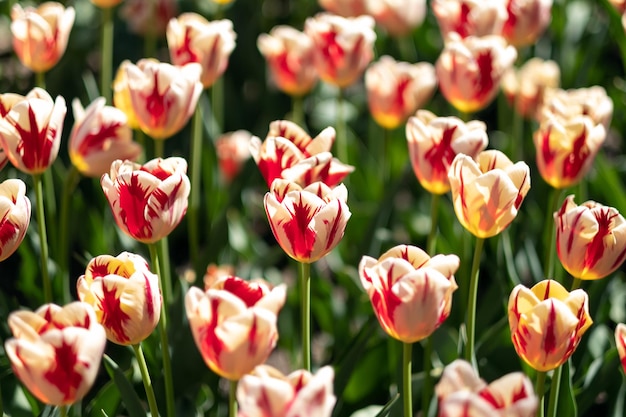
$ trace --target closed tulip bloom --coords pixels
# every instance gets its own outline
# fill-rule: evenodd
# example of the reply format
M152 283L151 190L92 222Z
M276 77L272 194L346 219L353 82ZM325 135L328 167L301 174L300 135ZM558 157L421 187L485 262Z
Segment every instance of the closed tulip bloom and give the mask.
M313 41L308 35L289 26L276 26L267 34L260 34L257 40L257 47L265 59L273 82L276 87L287 94L294 96L301 96L308 93L315 85L318 79L314 64L314 58Z
M424 62L413 64L395 61L392 57L385 55L367 69L365 75L365 82L370 113L376 122L384 128L393 129L403 123L418 109L424 106L432 96L437 84L434 67L431 63Z
M454 276L459 266L459 258L455 255L437 255L431 258L422 250L414 246L400 245L390 249L378 259L363 255L358 267L361 282L369 297L375 314L382 328L392 337L405 343L413 343L428 337L446 320L450 313L453 292L458 288Z
M232 182L240 172L244 164L250 157L249 145L252 137L251 133L245 130L238 130L236 131L227 133L219 137L215 143L215 150L217 155L219 170L223 179L227 183Z
M319 13L313 17L306 18L304 32L309 35L313 41L315 56L315 67L321 79L330 84L343 88L353 84L360 78L363 72L374 56L373 48L376 37L374 30L375 22L371 16L365 15L353 18L347 18L326 13Z
M616 10L619 14L623 14L626 10L626 0L609 0L609 2Z
M190 63L180 67L150 59L142 59L136 65L130 64L125 67L132 108L140 128L154 139L160 140L169 138L184 127L195 110L197 102L203 88L200 79L202 68L198 63Z
M515 48L507 44L503 38L498 36L472 37L462 39L453 32L449 38L435 65L440 90L448 102L462 112L474 112L484 108L492 101L498 92L502 76L513 64L517 55Z
M562 89L550 89L545 92L543 111L540 115L540 121L548 115L551 114L559 118L565 119L572 118L578 115L583 115L591 118L594 125L602 124L607 132L610 126L614 107L612 99L608 96L605 89L600 86L591 86L593 87L564 90Z
M441 378L435 389L439 402L439 417L492 417L496 416L517 417L534 417L538 406L538 399L534 392L533 385L527 376L520 372L509 373L487 385L477 374L468 362L461 360L456 360L445 367Z
M538 371L545 372L556 368L564 363L569 358L576 348L582 336L592 323L588 310L588 296L584 290L580 289L569 292L555 280L544 280L529 289L520 284L514 288L510 296L508 306L508 315L512 341L518 355L529 365Z
M589 171L597 154L606 138L606 130L602 124L594 125L592 120L587 116L575 116L571 118L562 119L549 114L540 124L538 130L534 132L533 139L536 150L536 161L538 169L543 179L554 188L560 189L569 187L578 183Z
M0 119L0 143L11 163L22 172L29 174L41 174L55 161L58 154L64 120L67 110L64 98L58 95L55 101L44 89L35 88L22 99L16 102L6 116Z
M270 191L265 195L264 202L265 210L274 236L281 247L289 256L299 262L306 263L312 263L327 255L340 241L344 235L344 231L351 214L347 205L347 190L343 183L332 189L324 183L317 182L303 188L296 184L287 180L277 179L272 184Z
M92 4L93 4L98 7L103 9L108 8L114 7L121 3L123 1L121 0L90 0Z
M360 16L367 13L367 0L318 0L319 5L327 11L331 13L339 15L345 17L355 17Z
M276 178L287 178L298 183L303 186L319 181L323 182L330 187L337 185L350 173L354 170L354 167L342 163L330 153L336 134L334 128L329 127L320 132L318 136L313 138L298 125L289 121L280 120L271 122L267 138L263 142L257 137L252 137L250 141L250 152L266 182L269 188Z
M527 164L521 161L514 164L502 152L495 150L488 150L480 153L476 161L467 155L459 154L454 159L449 172L449 177L455 213L461 224L474 235L479 238L487 238L497 235L507 227L517 215L519 208L530 188L530 170Z
M117 224L123 232L134 239L144 243L154 243L167 236L177 227L185 214L187 209L190 190L190 183L186 174L187 164L183 158L171 157L166 159L156 158L142 165L128 161L115 160L111 165L110 174L104 174L101 179L101 186L108 201Z
M180 66L190 63L198 63L202 66L201 83L206 88L210 87L227 69L229 58L235 47L236 34L233 29L233 23L228 19L209 21L197 13L184 13L169 21L166 32L167 40L171 59L173 64Z
M127 122L127 118L124 112L114 107L106 105L106 100L101 97L92 102L85 110L76 98L72 103L75 122L70 135L69 144L69 155L72 163L83 176L98 178L109 170L112 162L117 159L135 160L141 154L141 146L132 141L132 131Z
M563 266L570 274L576 278L587 280L601 279L614 272L624 261L626 257L626 221L623 217L615 208L602 205L594 201L587 201L579 206L574 201L574 196L570 195L565 200L559 211L555 213L557 254Z
M542 107L545 93L547 90L558 87L560 83L560 70L556 62L549 60L544 60L535 57L530 59L518 70L511 68L504 75L501 83L502 89L510 105L514 106L515 110L524 117L529 118L537 118L539 109Z
M106 336L103 327L97 322L94 311L87 303L73 302L63 307L53 304L46 304L34 312L28 311L17 311L10 314L8 323L14 336L5 342L5 350L15 374L36 398L47 404L59 406L72 404L82 399L94 383L106 343Z
M518 47L528 46L534 44L544 31L549 24L551 19L551 9L553 0L506 0L506 6L508 17L502 28L501 34L509 43Z
M0 261L5 260L15 252L23 240L30 223L31 211L31 205L30 201L26 195L26 187L23 181L19 179L8 179L0 183Z
M445 42L451 33L457 33L459 37L463 38L471 36L475 36L479 37L499 34L502 27L507 17L507 12L503 1L499 0L433 0L431 7L439 25L440 31Z
M377 24L385 29L390 35L398 37L407 35L414 29L420 26L424 20L427 10L427 5L425 0L404 0L400 1L394 0L367 0L368 14L373 16Z
M32 7L23 8L18 4L13 5L11 12L11 30L13 38L13 47L22 64L35 72L45 72L54 67L65 52L69 36L75 17L75 10L71 7L66 8L59 2L44 2L36 8Z
M159 285L159 279L157 275L151 272L147 263L141 256L127 252L123 252L116 257L109 255L100 255L90 260L84 274L78 278L77 285L78 299L89 304L94 308L98 321L105 328L108 339L116 344L125 345L135 345L147 338L155 328L159 320L162 300Z
M626 324L622 323L618 323L615 329L615 341L620 359L622 366L623 371L626 373Z
M207 366L218 375L235 382L265 361L275 346L278 336L276 322L278 313L284 304L286 295L286 288L284 284L273 288L263 280L249 281L232 276L219 280L205 291L195 287L189 289L185 298L186 313L195 342Z
M330 366L321 367L315 374L305 370L298 370L286 375L269 365L260 365L254 369L252 373L244 376L239 382L237 388L237 399L239 406L238 417L330 417L336 400L333 390L334 369Z
M412 116L406 125L406 134L410 159L415 174L421 185L429 192L435 194L445 194L451 189L448 174L451 164L457 154L464 154L474 158L487 147L488 141L486 126L483 122L476 120L465 123L457 117L439 117L427 110L418 110L413 118Z
M178 15L178 5L177 0L125 0L123 5L120 10L120 16L127 24L131 32L144 36L150 33L160 36L165 34L167 25L171 19Z
M123 60L117 70L116 75L113 81L113 102L114 106L124 112L127 118L127 123L130 128L135 129L139 129L139 124L132 105L127 75L127 68L133 64L128 60Z

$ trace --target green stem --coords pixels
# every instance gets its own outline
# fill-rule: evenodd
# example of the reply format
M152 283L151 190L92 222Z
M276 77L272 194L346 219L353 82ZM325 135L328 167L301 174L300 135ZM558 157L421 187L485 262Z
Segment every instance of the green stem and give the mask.
M381 152L379 156L380 160L380 172L383 174L379 177L382 178L382 184L381 189L383 189L388 182L391 175L391 168L392 164L391 157L391 145L390 141L391 133L390 129L383 127L383 131L381 145Z
M238 381L231 381L233 380L229 381L229 403L228 407L229 411L229 417L236 417L237 415L237 405L236 394Z
M470 289L467 313L467 343L465 353L465 359L473 365L475 370L477 367L475 355L475 336L476 314L477 295L478 291L479 267L485 238L477 238L475 248L472 264L469 289Z
M59 269L62 276L63 287L62 290L64 304L69 303L71 298L69 270L69 232L71 228L68 226L71 203L73 193L80 179L80 173L76 167L72 165L65 179L61 204L59 236L59 248L60 252L59 259Z
M301 290L301 317L302 339L302 356L303 368L309 372L311 369L311 329L310 304L311 300L310 273L310 263L300 262L300 266L299 270Z
M546 372L538 371L536 375L535 389L535 393L539 399L539 403L537 411L537 417L544 417L544 394L545 386Z
M164 305L169 306L172 302L172 292L173 294L169 251L168 238L167 236L160 239L159 243L157 241L160 264L160 278L163 285L162 292Z
M36 72L35 77L35 83L37 87L44 89L46 88L45 76L45 72Z
M144 355L140 343L132 345L139 367L141 374L146 394L148 401L150 412L152 417L156 417L160 415L159 414L155 396L153 389L151 380Z
M202 109L199 102L195 110L192 122L192 139L190 153L191 163L190 167L191 183L191 187L188 211L187 213L188 219L189 246L190 250L190 257L192 269L197 272L199 257L199 232L200 228L199 221L199 216L200 202L199 198L201 185L200 181L202 148L203 143Z
M339 160L347 165L349 163L348 152L348 142L346 124L345 115L343 110L344 108L344 92L343 88L339 88L339 91L337 101L337 108L336 129L337 155Z
M304 104L304 100L303 96L292 96L292 107L291 118L293 122L300 126L304 128L305 127Z
M43 188L47 218L55 220L57 219L57 210L53 172L54 166L52 165L42 173ZM56 245L49 246L50 256L53 260L58 260L58 252L56 244L58 241L57 225L56 221L52 221L47 224L47 230L49 238Z
M574 277L570 291L573 291L581 287L582 283L582 280L578 278Z
M552 279L554 273L554 269L556 249L556 229L554 219L554 213L557 209L558 204L562 190L553 188L549 200L549 209L547 213L544 227L549 231L549 239L546 244L547 256L544 265L544 276L548 279Z
M437 239L438 223L438 218L440 195L438 194L431 194L431 226L426 245L428 256L434 256L436 248Z
M432 367L433 337L429 337L424 340L424 356L423 367L424 379L422 391L422 416L428 416L428 411L430 407L430 401L433 394L432 389L433 391L431 372Z
M69 407L64 405L59 407L59 416L62 417L67 417L68 413L67 414L68 408Z
M158 329L160 337L161 349L163 361L163 369L165 385L167 417L175 417L175 407L173 383L169 345L167 330L166 302L164 298L161 309L160 319L158 323ZM150 255L155 274L159 277L159 284L162 295L163 291L159 253L159 247L158 242L149 244Z
M559 394L562 370L562 365L554 370L550 389L550 393L547 417L557 417L558 399Z
M223 77L219 77L214 83L211 87L211 103L213 115L216 125L215 133L215 137L219 136L224 129L224 90Z
M53 301L51 284L48 269L48 246L46 229L43 192L43 186L41 174L34 174L33 179L36 196L37 217L41 254L40 252L41 262L44 297L44 302L49 303Z
M402 368L403 386L403 401L404 417L413 417L412 404L412 343L403 343L403 364Z
M144 58L150 58L156 55L157 44L156 29L154 24L147 24L147 30L145 35L144 44ZM156 0L148 0L148 5L146 6L150 8L148 15L152 17L146 21L150 22L154 22L156 16L157 8Z
M164 148L165 140L161 139L159 140L153 140L154 148L154 157L157 158L163 158L164 156Z
M112 78L113 44L114 28L113 11L113 7L106 7L102 9L102 26L101 67L101 94L106 100L106 104L112 104L112 93L111 84Z

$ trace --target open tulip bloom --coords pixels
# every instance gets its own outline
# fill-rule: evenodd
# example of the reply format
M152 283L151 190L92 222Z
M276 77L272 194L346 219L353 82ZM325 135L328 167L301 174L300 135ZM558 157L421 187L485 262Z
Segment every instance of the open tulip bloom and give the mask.
M400 1L394 0L365 0L368 9L366 14L373 16L377 24L383 28L391 35L397 37L406 36L410 34L412 30L420 26L423 22L426 16L427 10L427 4L426 0L404 0Z
M24 182L19 179L8 179L0 184L0 261L4 261L15 252L23 240L30 223L31 211L31 205L30 201L26 195L26 187Z
M554 215L556 226L556 243L558 256L564 268L575 278L586 280L592 280L604 278L619 268L626 258L626 221L616 209L593 201L587 201L579 206L574 201L574 196L570 195L565 200L562 206Z
M26 387L41 401L47 404L61 406L70 405L82 399L92 386L98 371L106 342L105 330L98 322L90 305L80 302L73 302L63 307L53 304L46 304L34 312L24 310L11 313L8 320L13 336L5 342L5 349L14 372Z
M515 0L506 0L507 19L502 28L501 34L509 43L518 47L528 46L534 44L544 31L549 24L552 16L551 11L553 0L527 0L523 1Z

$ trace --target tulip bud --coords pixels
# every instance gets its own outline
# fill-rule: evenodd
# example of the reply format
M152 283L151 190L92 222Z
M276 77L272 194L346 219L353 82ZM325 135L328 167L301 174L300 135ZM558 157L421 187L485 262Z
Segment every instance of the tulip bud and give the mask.
M190 183L186 174L187 164L183 158L171 157L166 159L156 158L142 165L128 161L117 160L112 163L110 174L104 174L101 179L101 186L108 201L117 224L123 232L134 239L144 243L154 243L171 233L181 221L186 212L190 190Z
M288 417L292 416L305 417L330 417L337 398L333 393L333 384L334 372L332 367L328 366L322 367L314 375L305 370L298 370L286 376L279 371L267 365L260 365L255 368L252 373L246 375L239 381L237 389L237 398L239 406L239 417Z
M498 234L507 227L517 215L519 208L530 188L530 170L527 164L521 161L514 164L501 152L496 150L488 150L480 153L475 161L465 154L458 154L453 161L448 175L450 183L455 213L461 224L474 235L479 238L488 238Z
M272 289L266 282L259 280L249 282L237 277L230 276L219 280L204 292L195 286L189 289L185 298L186 312L196 345L205 362L214 373L235 382L265 361L273 349L278 339L278 333L276 325L277 315L284 304L286 295L286 288L283 284Z
M382 328L392 337L405 343L412 343L428 337L443 323L450 313L453 292L458 288L453 275L459 267L459 258L455 255L437 255L431 258L422 250L414 246L398 245L385 253L378 259L363 255L358 267L361 283L369 296L375 313Z
M432 9L438 23L442 36L446 42L451 33L456 33L462 38L473 36L479 37L499 34L502 27L507 17L507 12L503 1L499 0L433 0L432 5Z
M547 116L551 114L558 118L566 120L574 118L578 116L586 116L590 117L594 126L601 123L608 132L610 125L614 107L612 99L608 96L606 90L600 86L591 86L593 87L565 90L557 88L545 90L544 103L539 118L540 123Z
M8 179L0 184L0 261L5 260L15 252L23 240L30 223L31 211L31 205L30 201L26 195L26 187L23 181L19 179Z
M574 201L574 196L570 195L566 199L559 211L555 213L557 254L564 268L573 276L579 279L592 280L604 278L615 271L624 261L626 257L626 221L615 208L602 205L593 201L588 201L579 206Z
M588 297L586 292L580 289L569 292L555 280L544 280L529 289L520 284L514 288L509 298L508 309L509 322L513 344L517 353L525 362L538 371L545 372L556 368L564 363L569 358L576 348L584 332L591 326L592 322L588 312Z
M551 19L551 9L553 0L506 0L506 6L508 17L502 28L501 34L509 43L518 47L522 47L534 44L544 31L549 24Z
M217 139L215 143L215 147L218 160L219 169L224 182L229 183L235 179L241 170L244 164L250 157L249 145L252 137L251 133L245 130L239 130L224 134Z
M626 324L622 323L618 323L615 329L615 341L617 348L622 367L623 370L626 374Z
M327 11L344 17L354 17L362 15L367 13L367 9L366 0L318 0L319 5Z
M539 58L531 58L518 70L511 68L504 74L501 85L509 103L522 116L528 118L536 118L540 109L543 104L545 91L552 88L557 88L560 83L560 70L556 62L549 60L544 61Z
M146 35L150 33L161 36L165 33L168 22L178 14L177 0L125 0L120 12L120 17L125 20L131 32L142 35Z
M323 183L317 182L303 188L296 184L286 180L278 179L273 182L270 190L265 196L264 200L265 210L274 236L281 247L289 256L299 262L306 263L312 263L327 255L341 240L346 226L351 214L347 205L347 188L342 184L332 189Z
M104 326L108 339L115 343L123 345L135 345L147 338L155 328L160 318L160 311L162 303L158 276L150 271L147 263L141 256L127 252L123 252L116 257L105 255L98 256L89 261L84 275L80 276L77 282L78 299L89 304L94 308L98 322Z
M367 0L368 14L373 16L377 24L385 29L390 35L398 37L409 35L412 30L420 26L424 20L427 10L427 5L425 0L405 0L401 1L393 0Z
M60 406L72 404L82 399L92 386L98 371L106 342L105 330L97 321L93 309L87 303L74 302L62 307L52 304L46 304L34 312L26 311L17 311L10 314L8 322L14 337L5 342L5 350L15 374L37 399L47 404Z

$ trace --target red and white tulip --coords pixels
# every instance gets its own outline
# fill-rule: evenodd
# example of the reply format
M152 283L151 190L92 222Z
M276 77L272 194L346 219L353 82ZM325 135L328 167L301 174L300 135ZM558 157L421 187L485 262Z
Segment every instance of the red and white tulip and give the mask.
M30 223L31 211L31 204L29 199L26 195L26 187L23 181L19 179L8 179L0 184L0 261L5 260L15 252L23 240Z
M551 21L551 11L553 0L506 0L507 19L502 28L501 34L509 43L518 47L522 47L534 44L544 31Z
M504 23L507 17L507 12L503 0L433 0L431 7L439 25L440 31L445 42L451 33L455 33L462 38L473 36L479 37L499 34Z

